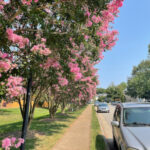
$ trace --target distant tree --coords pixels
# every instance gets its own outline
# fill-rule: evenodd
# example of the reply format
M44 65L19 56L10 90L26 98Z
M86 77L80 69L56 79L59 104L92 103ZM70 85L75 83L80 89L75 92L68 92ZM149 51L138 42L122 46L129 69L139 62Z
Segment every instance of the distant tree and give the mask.
M127 84L128 82L127 87L127 94L133 97L138 97L148 99L150 99L150 60L145 60L141 62L138 66L133 68L132 75L130 79L129 77Z
M126 89L127 85L125 82L121 82L117 87L121 89L120 90L124 91Z
M106 93L106 89L102 88L97 88L96 91L97 94L101 94Z
M99 96L98 99L99 102L104 102L106 98L106 96Z
M112 101L118 100L123 101L121 102L125 101L125 98L122 88L121 88L117 86L112 85L110 86L106 89L107 97L109 99L114 100Z

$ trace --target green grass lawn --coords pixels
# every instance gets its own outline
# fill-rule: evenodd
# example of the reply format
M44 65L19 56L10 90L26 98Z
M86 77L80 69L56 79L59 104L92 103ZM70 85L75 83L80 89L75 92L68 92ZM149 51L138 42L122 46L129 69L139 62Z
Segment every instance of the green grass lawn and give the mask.
M35 110L34 120L33 120L29 131L27 136L26 149L29 150L42 150L40 149L46 150L50 150L52 146L56 143L58 139L60 139L63 134L67 128L81 113L85 108L85 107L82 108L74 112L70 112L66 114L61 114L59 111L56 115L56 118L53 120L49 119L49 113L47 109L37 108ZM6 137L11 136L20 137L22 125L22 120L19 108L12 108L10 109L0 109L0 148L1 146L1 140ZM0 150L2 150L1 147Z
M99 123L98 121L94 107L93 105L92 108L92 116L91 131L91 146L90 150L106 150L104 139L102 135L101 134Z

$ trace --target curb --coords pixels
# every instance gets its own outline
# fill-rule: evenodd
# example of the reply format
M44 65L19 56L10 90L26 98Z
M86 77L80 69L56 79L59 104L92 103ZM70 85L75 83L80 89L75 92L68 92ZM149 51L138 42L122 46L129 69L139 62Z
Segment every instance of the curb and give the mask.
M104 142L105 142L106 150L110 150L109 146L106 139L104 135L103 128L101 126L100 124L100 126L101 132L103 136Z
M109 146L105 137L102 126L101 127L100 122L99 120L100 129L105 143L106 149L106 150L110 150ZM96 114L98 121L99 119L97 115L97 112Z

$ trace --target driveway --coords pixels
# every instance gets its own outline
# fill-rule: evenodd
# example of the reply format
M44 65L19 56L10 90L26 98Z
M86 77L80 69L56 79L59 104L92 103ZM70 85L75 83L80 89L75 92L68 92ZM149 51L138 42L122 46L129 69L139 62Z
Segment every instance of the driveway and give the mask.
M98 116L99 123L101 127L102 132L106 139L106 141L108 144L109 149L111 150L115 150L118 148L114 147L113 141L113 137L112 132L111 122L113 118L113 114L115 109L115 106L109 105L110 111L110 113L97 113L97 118Z

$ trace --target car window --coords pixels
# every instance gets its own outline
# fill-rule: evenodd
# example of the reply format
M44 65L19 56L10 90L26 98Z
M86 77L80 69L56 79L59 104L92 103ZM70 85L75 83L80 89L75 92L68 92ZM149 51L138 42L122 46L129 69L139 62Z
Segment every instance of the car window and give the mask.
M103 107L107 107L109 105L105 104L100 104L99 106Z
M123 118L124 124L132 124L136 125L143 124L150 124L150 108L148 107L140 107L142 108L138 107L140 108L126 108L124 109Z

